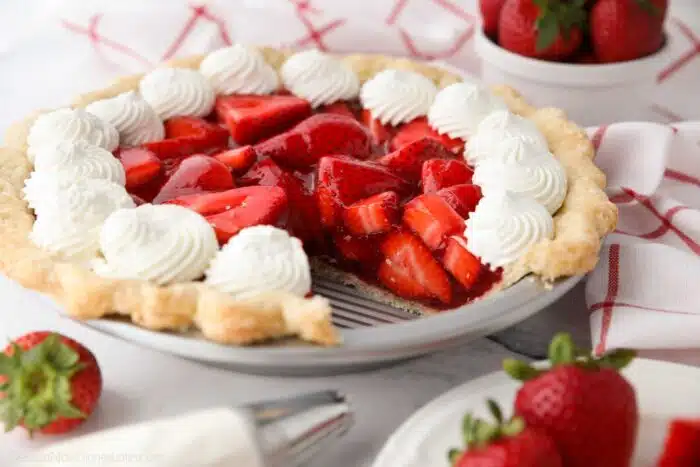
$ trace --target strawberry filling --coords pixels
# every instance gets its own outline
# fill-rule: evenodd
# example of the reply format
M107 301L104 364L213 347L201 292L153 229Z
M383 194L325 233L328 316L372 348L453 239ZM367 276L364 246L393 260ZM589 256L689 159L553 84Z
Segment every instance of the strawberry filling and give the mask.
M439 309L451 309L477 299L500 280L500 271L492 272L468 251L463 224L482 196L479 188L471 183L472 170L460 157L464 144L433 131L423 117L397 127L383 125L355 102L340 102L311 111L307 102L284 93L271 96L220 96L211 118L176 117L165 122L166 139L131 148L121 148L116 153L126 170L128 192L141 202L180 204L198 212L212 224L222 245L246 227L264 224L284 228L301 240L309 256L319 257L397 295Z

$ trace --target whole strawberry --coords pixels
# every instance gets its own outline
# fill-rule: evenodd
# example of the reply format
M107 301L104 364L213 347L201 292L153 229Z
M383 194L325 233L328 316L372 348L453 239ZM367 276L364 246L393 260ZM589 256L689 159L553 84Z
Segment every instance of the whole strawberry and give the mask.
M516 417L509 420L504 420L500 409L494 401L489 400L488 405L496 423L490 424L480 419L475 419L469 414L463 420L463 437L467 450L463 451L456 449L451 450L448 456L453 467L562 467L562 460L553 441L546 435L540 431L526 426L522 418Z
M0 356L0 419L4 424L7 432L19 425L27 429L31 434L36 431L47 434L59 434L69 432L79 425L94 411L102 391L102 378L98 364L93 354L79 343L67 337L46 331L28 333L8 345Z
M506 0L479 0L479 6L482 19L482 26L485 34L494 38L497 35L499 19L501 10Z
M634 356L633 351L619 350L599 358L584 355L576 350L570 336L566 334L559 334L553 340L549 348L550 369L538 370L523 362L508 359L504 363L505 371L515 378L525 382L517 394L514 407L516 415L521 416L528 426L545 431L556 443L566 467L629 467L634 449L638 426L638 414L635 390L618 371L630 363Z
M501 9L498 27L498 42L500 46L510 51L524 56L548 60L563 60L572 56L579 48L583 41L583 28L586 22L585 0L507 0Z
M664 41L663 26L667 9L667 0L598 0L593 6L590 13L590 39L596 56L600 62L617 62L637 59L653 53L660 49Z

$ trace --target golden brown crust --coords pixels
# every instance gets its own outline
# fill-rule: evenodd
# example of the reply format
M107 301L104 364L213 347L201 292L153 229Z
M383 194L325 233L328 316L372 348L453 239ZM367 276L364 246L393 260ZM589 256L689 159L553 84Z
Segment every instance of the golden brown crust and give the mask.
M79 265L57 261L28 240L34 218L21 196L22 185L32 169L26 155L28 130L41 110L10 127L6 135L6 148L0 148L0 228L3 236L0 245L0 270L24 286L48 294L64 306L68 314L79 319L94 319L116 315L126 317L139 326L154 330L183 331L197 327L205 338L219 343L243 345L292 335L320 345L336 345L340 337L331 322L330 304L322 297L306 299L282 293L269 293L254 300L238 301L201 283L189 283L160 286L144 281L110 279L102 277ZM605 175L593 164L594 150L584 131L570 122L559 109L536 109L528 105L518 93L508 87L495 87L494 91L505 99L512 111L534 121L546 137L553 153L563 164L568 175L569 190L563 206L555 216L555 238L535 244L522 259L507 268L504 283L510 285L526 274L534 273L548 280L589 272L596 265L602 237L614 229L618 211L604 193ZM375 55L350 55L341 57L364 81L383 69L398 68L420 72L442 87L460 80L459 76L441 69L408 60ZM120 78L107 88L82 95L72 105L78 107L137 88L142 74ZM278 69L290 52L263 47L262 52L269 63ZM165 66L197 68L203 57L197 56L169 62Z

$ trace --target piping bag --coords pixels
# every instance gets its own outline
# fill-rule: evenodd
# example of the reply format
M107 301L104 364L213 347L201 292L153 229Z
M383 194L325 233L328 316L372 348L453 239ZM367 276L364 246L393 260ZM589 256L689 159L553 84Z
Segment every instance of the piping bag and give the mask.
M353 415L345 397L334 391L323 391L283 399L252 404L238 408L225 407L208 409L178 416L116 428L58 443L37 451L16 465L16 467L118 467L131 466L150 467L299 467L306 464L314 455L344 435L353 423Z

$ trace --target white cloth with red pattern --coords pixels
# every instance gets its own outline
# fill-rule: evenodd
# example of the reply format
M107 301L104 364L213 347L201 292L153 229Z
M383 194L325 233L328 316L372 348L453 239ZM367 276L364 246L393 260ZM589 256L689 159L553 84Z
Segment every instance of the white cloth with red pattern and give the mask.
M621 123L589 130L594 142L598 145L598 163L607 172L610 198L619 206L620 218L616 232L608 237L599 265L587 280L586 298L591 314L592 339L597 352L614 347L631 347L639 349L683 349L700 348L700 121L673 124L669 126L646 123Z

